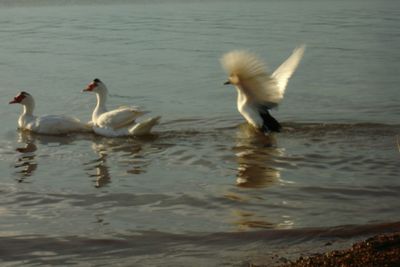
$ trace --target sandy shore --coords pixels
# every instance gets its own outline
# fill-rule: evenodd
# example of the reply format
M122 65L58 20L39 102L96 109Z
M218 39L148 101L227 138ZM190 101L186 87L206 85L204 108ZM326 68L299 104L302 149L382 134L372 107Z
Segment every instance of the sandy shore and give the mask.
M392 234L386 234L378 235L363 241L355 243L351 248L340 250L335 250L322 254L318 254L308 257L301 257L295 261L278 266L281 267L357 267L396 267L400 266L400 232ZM251 265L251 267L265 267L268 265Z

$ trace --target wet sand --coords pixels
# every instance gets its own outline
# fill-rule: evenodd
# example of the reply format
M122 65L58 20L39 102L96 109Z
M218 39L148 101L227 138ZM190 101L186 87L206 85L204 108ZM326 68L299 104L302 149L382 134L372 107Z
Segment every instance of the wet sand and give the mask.
M303 256L294 261L278 265L280 267L336 267L340 266L347 267L357 267L361 266L366 267L393 267L400 266L400 232L390 234L381 234L354 244L350 248L341 250L335 250L324 253L318 253L314 255L305 257ZM268 265L259 265L249 264L253 267L265 267ZM287 260L282 257L279 260L283 262Z

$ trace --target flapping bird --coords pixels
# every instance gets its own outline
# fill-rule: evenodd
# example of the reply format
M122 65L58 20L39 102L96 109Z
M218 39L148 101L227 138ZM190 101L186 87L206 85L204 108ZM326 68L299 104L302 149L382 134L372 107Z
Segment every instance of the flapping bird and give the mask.
M282 129L280 123L270 114L269 110L278 106L284 96L288 81L296 69L305 51L305 45L296 48L290 56L271 74L267 70L265 64L255 55L249 52L240 50L232 51L225 54L220 60L223 67L229 76L228 81L224 84L231 84L235 86L238 92L237 105L238 110L251 125L264 132L278 132Z

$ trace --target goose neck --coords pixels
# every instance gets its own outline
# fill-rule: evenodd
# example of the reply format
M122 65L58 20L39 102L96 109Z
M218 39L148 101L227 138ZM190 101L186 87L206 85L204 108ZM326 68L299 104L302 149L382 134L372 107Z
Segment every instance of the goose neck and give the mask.
M33 100L32 98L32 100L28 102L23 104L23 111L22 115L29 116L33 116L33 112L34 110L35 104Z
M96 94L97 98L97 104L96 109L99 110L99 109L101 110L105 110L106 108L107 92L99 92Z

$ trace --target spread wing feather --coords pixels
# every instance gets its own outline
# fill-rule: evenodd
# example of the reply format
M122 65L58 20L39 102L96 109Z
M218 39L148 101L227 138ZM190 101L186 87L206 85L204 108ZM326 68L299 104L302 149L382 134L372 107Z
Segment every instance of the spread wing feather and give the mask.
M304 53L305 46L301 46L296 48L290 57L271 75L268 71L264 62L262 62L256 55L246 51L238 50L229 52L221 58L221 64L230 76L237 77L239 82L239 87L246 95L249 101L264 105L270 108L275 107L283 98L286 86L289 79L297 67Z
M244 51L238 50L227 53L223 56L221 60L222 65L229 75L238 78L240 85L240 87L250 101L258 103L276 103L280 97L280 93L276 83L271 77L267 70L266 65L254 54Z
M272 78L274 78L278 85L279 91L282 96L282 98L284 93L289 79L292 75L296 69L299 63L303 56L305 49L305 45L303 45L296 48L288 59L281 64L272 74Z

